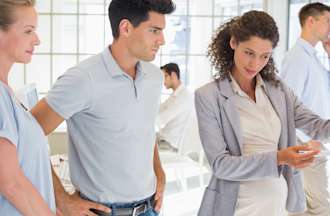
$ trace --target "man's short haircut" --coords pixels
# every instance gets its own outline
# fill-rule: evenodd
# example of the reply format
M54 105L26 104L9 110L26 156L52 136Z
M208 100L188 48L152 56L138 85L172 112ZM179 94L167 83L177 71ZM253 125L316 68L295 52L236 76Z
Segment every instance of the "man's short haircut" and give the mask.
M300 25L303 27L307 18L311 16L315 17L321 15L326 11L330 12L330 7L326 5L319 2L314 2L316 3L305 4L307 5L303 6L299 12L299 17Z
M177 76L179 80L180 78L180 70L178 64L174 63L169 63L167 64L166 64L160 67L160 69L167 73L167 74L171 75L171 73L175 73Z
M110 21L112 32L113 38L116 39L119 37L119 25L122 19L128 19L134 27L137 27L140 23L149 20L149 12L154 12L162 14L168 14L172 13L175 9L175 4L170 0L112 0L109 6L108 11L108 16Z

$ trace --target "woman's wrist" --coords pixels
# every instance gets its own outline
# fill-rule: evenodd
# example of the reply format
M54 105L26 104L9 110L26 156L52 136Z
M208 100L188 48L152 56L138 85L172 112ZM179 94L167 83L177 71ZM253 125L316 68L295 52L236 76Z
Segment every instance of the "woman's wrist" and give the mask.
M280 150L278 150L277 153L277 165L283 165L284 163L283 156L283 152Z

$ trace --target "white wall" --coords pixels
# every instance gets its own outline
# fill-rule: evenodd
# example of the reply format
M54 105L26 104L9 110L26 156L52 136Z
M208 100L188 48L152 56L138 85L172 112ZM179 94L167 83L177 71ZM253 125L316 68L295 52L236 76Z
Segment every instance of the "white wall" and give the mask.
M50 151L51 155L58 154L63 154L67 152L68 150L68 136L66 132L54 132L49 135L48 136L48 140L50 148Z
M276 49L275 50L274 55L275 61L279 69L279 67L281 62L287 49L288 26L288 0L265 0L266 11L271 15L272 15L275 20L277 24L279 29L280 39L279 43Z

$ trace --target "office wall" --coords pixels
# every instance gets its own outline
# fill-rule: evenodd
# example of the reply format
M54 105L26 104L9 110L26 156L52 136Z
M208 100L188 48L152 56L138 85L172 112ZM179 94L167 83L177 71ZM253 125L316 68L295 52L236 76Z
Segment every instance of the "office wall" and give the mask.
M287 49L288 26L288 0L265 0L266 10L267 12L273 16L278 26L280 35L280 40L277 48L275 49L274 56L277 66L279 66L282 60Z
M62 154L67 152L68 148L68 144L67 133L65 132L54 132L56 133L51 133L48 137L49 144L50 148L50 151L51 155L58 154Z

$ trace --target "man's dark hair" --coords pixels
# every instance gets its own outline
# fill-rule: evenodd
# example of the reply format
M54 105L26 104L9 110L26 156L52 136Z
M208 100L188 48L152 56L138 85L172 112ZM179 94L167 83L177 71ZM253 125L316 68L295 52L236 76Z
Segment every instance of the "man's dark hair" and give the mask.
M119 25L122 19L126 19L130 21L134 27L137 27L140 23L149 20L149 12L154 12L162 14L168 14L172 13L175 9L175 4L170 0L112 0L109 6L108 10L108 14L111 26L113 38L117 39L119 36Z
M315 3L306 4L306 5L302 7L299 13L299 17L300 25L303 27L307 18L311 16L315 17L324 14L322 13L326 11L330 12L330 7L326 5L319 2L315 2Z
M169 63L167 64L166 64L160 67L160 69L167 73L167 74L172 75L170 74L175 73L179 80L180 78L180 70L178 64L174 63Z

